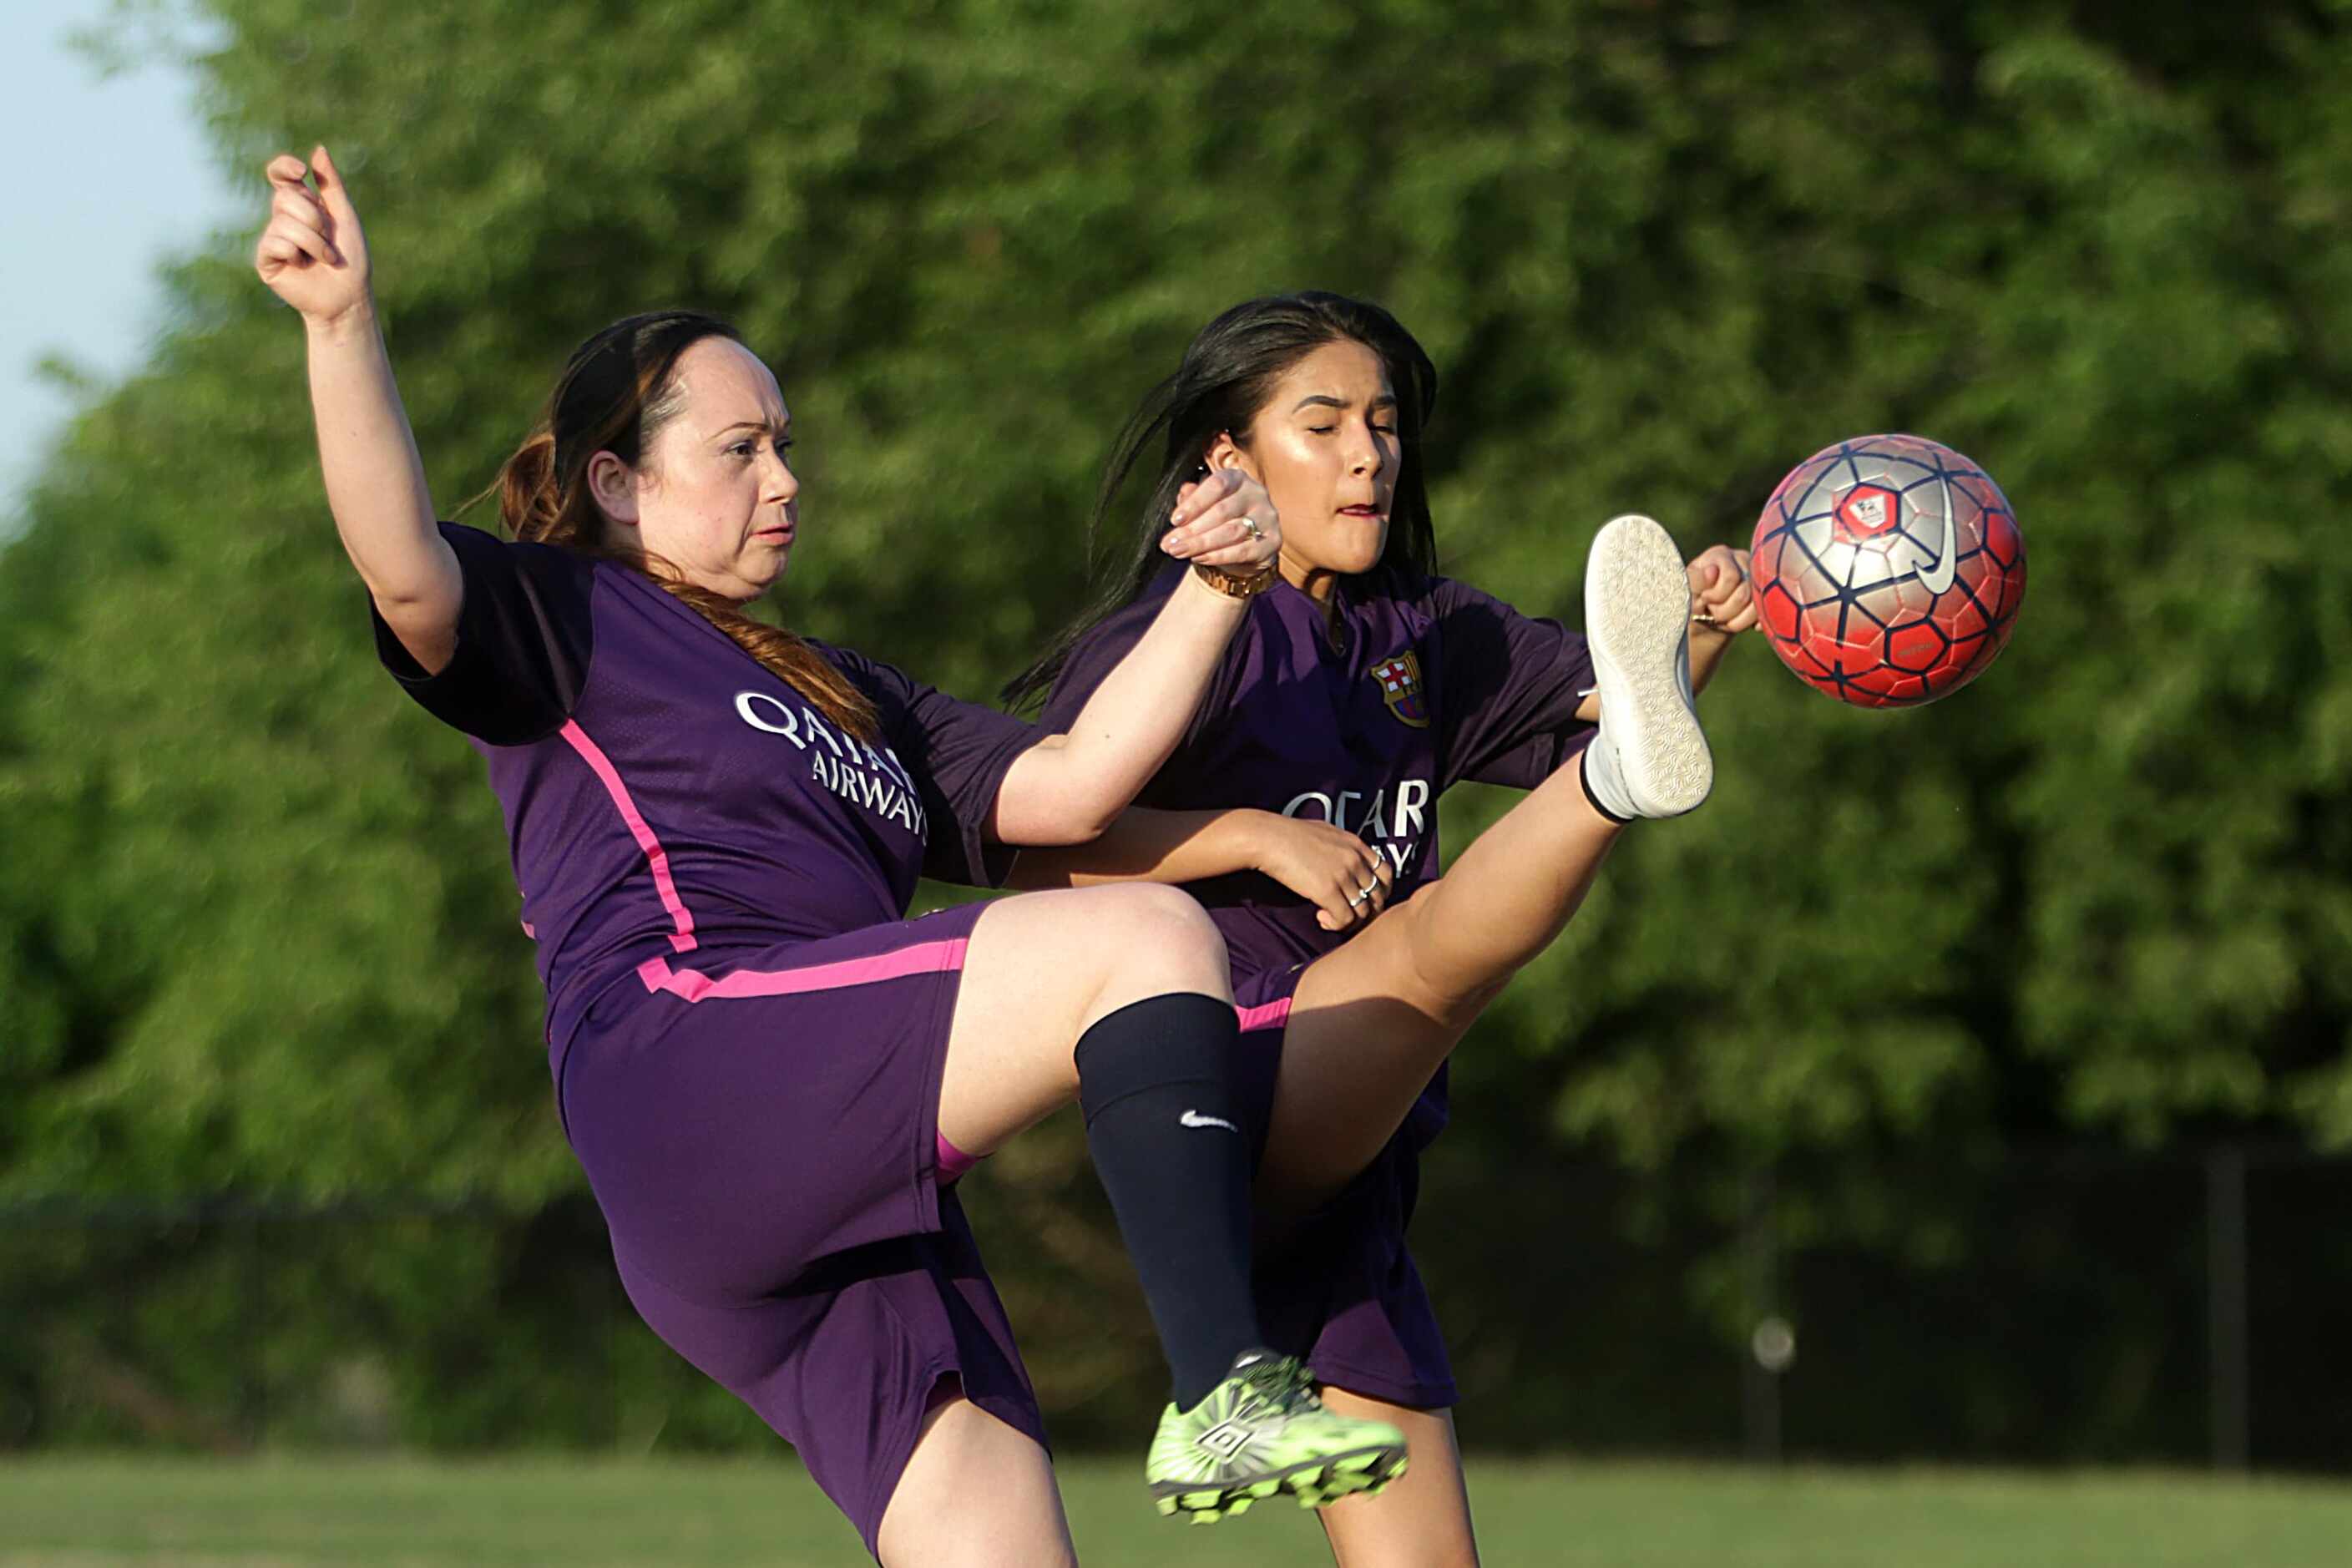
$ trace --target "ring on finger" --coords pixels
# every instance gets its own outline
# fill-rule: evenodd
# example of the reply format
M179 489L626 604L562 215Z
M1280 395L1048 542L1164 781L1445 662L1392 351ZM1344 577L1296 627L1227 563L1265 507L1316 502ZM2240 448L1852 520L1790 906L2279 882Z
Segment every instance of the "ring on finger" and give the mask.
M1370 898L1380 884L1376 881L1361 886L1358 891L1358 901Z
M1244 515L1236 520L1246 531L1249 539L1254 542L1262 540L1264 535L1262 527L1253 516Z

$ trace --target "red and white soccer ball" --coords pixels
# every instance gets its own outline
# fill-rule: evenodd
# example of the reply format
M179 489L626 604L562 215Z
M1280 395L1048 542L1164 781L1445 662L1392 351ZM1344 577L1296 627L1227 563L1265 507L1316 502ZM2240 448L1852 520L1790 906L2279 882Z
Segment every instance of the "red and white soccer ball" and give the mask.
M1753 538L1751 574L1762 626L1777 655L1801 680L1844 702L1872 708L1912 706L1947 696L1982 673L2009 640L2024 595L2026 570L2021 535L2003 491L1979 465L1937 443L1909 435L1876 435L1844 441L1813 455L1782 479L1763 510Z

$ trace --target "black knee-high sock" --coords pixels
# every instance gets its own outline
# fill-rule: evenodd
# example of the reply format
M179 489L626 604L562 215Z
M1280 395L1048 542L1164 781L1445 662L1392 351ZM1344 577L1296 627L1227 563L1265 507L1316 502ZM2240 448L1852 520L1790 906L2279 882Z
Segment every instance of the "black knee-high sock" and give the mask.
M1140 1281L1172 1373L1177 1407L1189 1410L1223 1379L1236 1355L1261 1343L1251 1289L1250 1254L1252 1140L1244 1131L1235 1089L1238 1023L1231 1004L1194 993L1153 997L1109 1014L1087 1031L1074 1051L1089 1149Z

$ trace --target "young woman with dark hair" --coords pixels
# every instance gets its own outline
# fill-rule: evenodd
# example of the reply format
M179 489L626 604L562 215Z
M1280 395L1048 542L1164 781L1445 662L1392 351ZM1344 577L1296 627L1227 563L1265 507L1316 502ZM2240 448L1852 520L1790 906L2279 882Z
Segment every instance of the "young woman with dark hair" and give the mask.
M256 249L260 278L303 316L325 489L344 547L370 592L379 658L423 707L474 739L501 803L549 1006L547 1040L559 1113L606 1218L625 1289L655 1331L782 1433L884 1563L1034 1564L1073 1562L1034 1395L950 1181L955 1170L1074 1098L1161 1337L1176 1387L1146 1464L1160 1510L1212 1519L1286 1489L1312 1504L1386 1482L1405 1458L1394 1427L1324 1409L1296 1360L1266 1352L1253 1299L1236 1024L1223 941L1195 902L1171 889L1137 887L1055 891L901 919L919 875L997 882L1011 846L1072 845L1099 832L1168 756L1255 593L1270 582L1280 527L1264 488L1232 474L1185 489L1160 548L1184 577L1059 733L958 701L870 658L753 622L740 611L781 579L801 528L789 412L771 372L722 321L687 311L630 317L584 342L500 481L501 515L519 543L436 521L373 313L359 219L326 152L271 163L272 217Z
M1438 379L1426 353L1385 310L1338 295L1308 293L1251 300L1210 322L1121 436L1097 500L1097 528L1154 445L1160 463L1125 572L1005 694L1016 703L1043 695L1049 729L1092 700L1179 581L1154 555L1169 499L1205 476L1238 472L1265 486L1285 519L1277 584L1255 602L1171 757L1110 830L1083 847L1021 854L1013 885L1049 889L1138 878L1182 884L1200 897L1226 937L1253 1071L1244 1100L1263 1147L1256 1197L1285 1227L1256 1277L1261 1319L1279 1348L1309 1361L1332 1405L1399 1425L1413 1446L1413 1473L1376 1500L1351 1500L1322 1515L1339 1560L1353 1568L1474 1563L1476 1555L1450 1412L1456 1396L1442 1336L1403 1237L1417 1192L1418 1155L1446 1122L1445 1058L1504 984L1560 932L1629 821L1690 811L1711 788L1713 763L1692 702L1736 633L1755 623L1742 553L1718 546L1686 566L1664 530L1643 516L1611 521L1590 546L1581 637L1437 574L1421 443ZM1459 779L1516 785L1530 793L1438 875L1437 797Z

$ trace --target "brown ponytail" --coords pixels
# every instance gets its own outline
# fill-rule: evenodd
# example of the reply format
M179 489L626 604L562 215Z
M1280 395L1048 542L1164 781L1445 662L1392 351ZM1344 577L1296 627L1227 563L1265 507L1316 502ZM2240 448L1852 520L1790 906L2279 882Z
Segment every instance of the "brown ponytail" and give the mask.
M870 698L794 633L751 618L729 599L682 580L665 562L618 552L607 541L604 521L584 483L588 462L597 451L610 451L635 466L653 437L679 409L674 374L678 358L695 342L714 335L741 342L733 326L716 317L691 311L660 311L627 318L597 333L572 354L537 427L502 467L494 486L503 523L517 540L551 544L639 571L699 614L819 710L835 726L869 742L878 738L878 720Z

